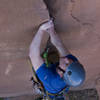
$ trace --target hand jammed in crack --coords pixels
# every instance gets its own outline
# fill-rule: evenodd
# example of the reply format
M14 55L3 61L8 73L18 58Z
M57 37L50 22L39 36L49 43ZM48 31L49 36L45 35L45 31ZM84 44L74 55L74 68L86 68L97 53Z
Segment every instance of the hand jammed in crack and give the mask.
M45 31L49 33L53 33L51 32L54 31L54 25L52 20L50 20L42 24L41 25L39 29L39 31Z

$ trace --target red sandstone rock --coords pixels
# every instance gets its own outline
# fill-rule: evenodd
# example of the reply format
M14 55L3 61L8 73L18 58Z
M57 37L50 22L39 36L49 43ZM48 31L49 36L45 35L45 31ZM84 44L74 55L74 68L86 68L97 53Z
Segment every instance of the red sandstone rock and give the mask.
M100 15L99 11L100 7L100 1L98 0L61 0L49 0L49 1L48 6L51 13L51 16L55 18L55 24L57 32L58 32L67 48L71 51L71 53L78 57L80 61L84 66L86 70L86 80L82 86L77 88L72 88L75 89L81 89L92 88L96 88L96 81L100 76L100 52L99 54L100 48ZM48 1L48 0L44 0L47 1ZM100 86L100 83L98 83L99 84Z
M42 0L4 0L0 0L0 97L3 96L11 96L25 94L32 94L32 83L29 81L31 76L32 76L29 65L27 61L28 56L28 52L29 46L35 33L37 30L39 25L43 22L49 19L48 12L45 5Z
M31 82L28 81L31 75L30 69L29 69L27 61L28 49L30 43L37 29L37 26L42 22L47 19L48 19L48 13L42 1L40 0L19 0L21 1L15 0L1 0L0 3L0 56L0 66L1 64L0 71L0 96L15 95L16 93L20 95L21 94L28 94L32 93ZM100 47L100 20L99 22L100 15L99 11L100 7L100 1L98 0L86 0L88 1L82 0L49 0L49 4L51 16L55 18L55 26L58 33L61 37L63 41L66 46L71 52L73 54L77 57L78 57L80 61L84 66L86 70L86 80L82 86L76 89L97 88L98 92L100 89L98 89L98 88L100 84L97 80L99 80L100 74L100 53L99 55Z

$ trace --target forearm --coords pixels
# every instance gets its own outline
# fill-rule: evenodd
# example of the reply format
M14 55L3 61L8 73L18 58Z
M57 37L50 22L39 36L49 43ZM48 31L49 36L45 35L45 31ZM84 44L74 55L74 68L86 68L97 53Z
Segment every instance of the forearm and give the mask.
M71 54L70 53L66 47L65 49L65 47L61 40L56 32L52 33L54 34L50 34L51 41L53 44L57 49L60 55L60 57L66 56L67 54Z
M30 50L29 54L30 58L32 56L34 56L34 54L40 56L40 50L41 42L43 37L44 31L41 31L39 29L32 41L31 45L30 46Z

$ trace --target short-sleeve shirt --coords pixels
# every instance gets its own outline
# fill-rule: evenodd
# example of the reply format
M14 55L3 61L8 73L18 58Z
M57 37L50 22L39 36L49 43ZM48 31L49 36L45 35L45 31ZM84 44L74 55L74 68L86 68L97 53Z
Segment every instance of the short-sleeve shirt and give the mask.
M50 64L48 68L44 62L37 70L36 73L41 82L42 82L45 89L47 91L50 93L55 93L53 94L57 93L61 92L60 91L66 87L66 90L69 90L69 86L67 84L59 75L56 71L57 64ZM77 61L77 58L74 56L70 54L71 55L67 55L66 57L72 59L73 61Z

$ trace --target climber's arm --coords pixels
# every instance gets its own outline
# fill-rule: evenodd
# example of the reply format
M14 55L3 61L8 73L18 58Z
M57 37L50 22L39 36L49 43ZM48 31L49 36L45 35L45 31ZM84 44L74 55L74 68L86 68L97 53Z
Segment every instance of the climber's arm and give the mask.
M55 31L53 26L48 32L50 35L51 40L52 44L56 47L60 55L60 57L63 57L69 54L70 54L70 53L66 47L65 49L65 47L57 33ZM53 22L52 23L53 25Z
M52 33L50 33L51 41L53 44L57 49L59 53L60 57L64 57L69 54L70 54L70 53L66 47L65 49L65 47L61 40L56 32Z
M42 39L44 32L42 30L38 30L38 31L33 39L31 44L30 47L29 56L31 60L33 66L35 70L35 71L43 64L43 60L41 56L40 55L40 47Z
M41 44L44 34L47 34L46 31L47 30L52 27L51 22L52 21L49 21L41 25L38 31L32 41L31 46L30 44L29 56L31 60L33 66L35 70L36 71L44 62L40 54L40 48Z

